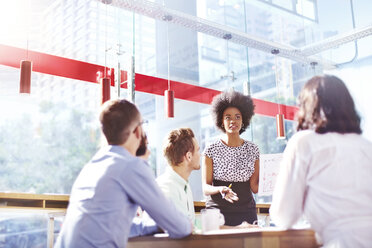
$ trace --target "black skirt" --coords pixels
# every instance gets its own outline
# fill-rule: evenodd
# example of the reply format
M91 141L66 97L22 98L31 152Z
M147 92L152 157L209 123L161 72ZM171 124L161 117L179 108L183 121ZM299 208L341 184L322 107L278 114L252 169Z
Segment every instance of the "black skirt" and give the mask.
M236 193L239 198L239 200L233 203L231 203L222 198L221 194L217 194L209 196L206 203L206 208L218 208L225 217L225 225L235 226L240 224L245 221L251 224L257 219L256 204L251 191L249 181L243 182L229 182L217 180L213 180L213 186L228 186L232 183L231 189Z

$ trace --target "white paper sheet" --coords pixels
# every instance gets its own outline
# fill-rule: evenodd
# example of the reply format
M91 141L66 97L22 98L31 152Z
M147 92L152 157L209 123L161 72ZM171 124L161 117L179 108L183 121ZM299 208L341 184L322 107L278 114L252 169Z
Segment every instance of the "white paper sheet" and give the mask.
M258 194L262 196L267 196L272 195L274 188L276 180L276 178L279 172L280 163L282 159L282 153L278 153L276 154L262 154L260 157L260 168L259 183L259 187Z

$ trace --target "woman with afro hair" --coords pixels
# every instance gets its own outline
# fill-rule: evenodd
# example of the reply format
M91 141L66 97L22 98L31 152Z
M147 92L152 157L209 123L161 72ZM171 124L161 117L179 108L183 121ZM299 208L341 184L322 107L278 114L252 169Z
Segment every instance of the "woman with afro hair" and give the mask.
M259 182L259 151L258 146L251 142L243 139L240 136L249 126L251 118L254 114L254 105L250 96L247 96L235 91L231 91L221 93L214 98L212 102L212 114L216 127L224 133L224 137L206 147L204 152L203 171L203 192L208 198L206 204L206 208L218 208L225 217L225 225L234 226L240 225L244 222L252 223L257 220L256 205L252 192L257 194Z

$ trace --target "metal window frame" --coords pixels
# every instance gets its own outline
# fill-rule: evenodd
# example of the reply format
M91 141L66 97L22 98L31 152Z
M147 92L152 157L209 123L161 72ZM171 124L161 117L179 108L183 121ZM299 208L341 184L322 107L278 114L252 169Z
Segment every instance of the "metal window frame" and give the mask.
M253 48L264 52L269 53L295 61L312 66L317 65L321 65L325 69L334 69L338 66L333 62L319 56L314 55L321 52L368 36L372 34L372 24L366 27L354 29L347 33L335 36L305 47L299 48L276 42L269 41L259 37L248 34L239 30L210 21L168 8L159 4L145 0L96 0L106 4L120 8L161 21L166 21L173 24L192 29L193 30L225 40L228 35L230 42Z

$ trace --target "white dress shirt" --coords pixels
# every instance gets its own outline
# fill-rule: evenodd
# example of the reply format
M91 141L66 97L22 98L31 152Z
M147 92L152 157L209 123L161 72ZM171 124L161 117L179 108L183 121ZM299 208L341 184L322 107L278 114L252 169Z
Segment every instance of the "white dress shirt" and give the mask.
M191 188L188 182L178 174L169 166L163 174L156 179L157 182L162 191L164 192L165 196L173 202L179 210L189 217L193 224L195 223L195 213L192 193Z
M296 133L289 142L284 152L280 170L274 191L270 214L275 224L290 229L303 214L320 237L325 247L371 247L372 241L372 143L357 134L342 134L336 133L318 134L312 131L307 130Z

